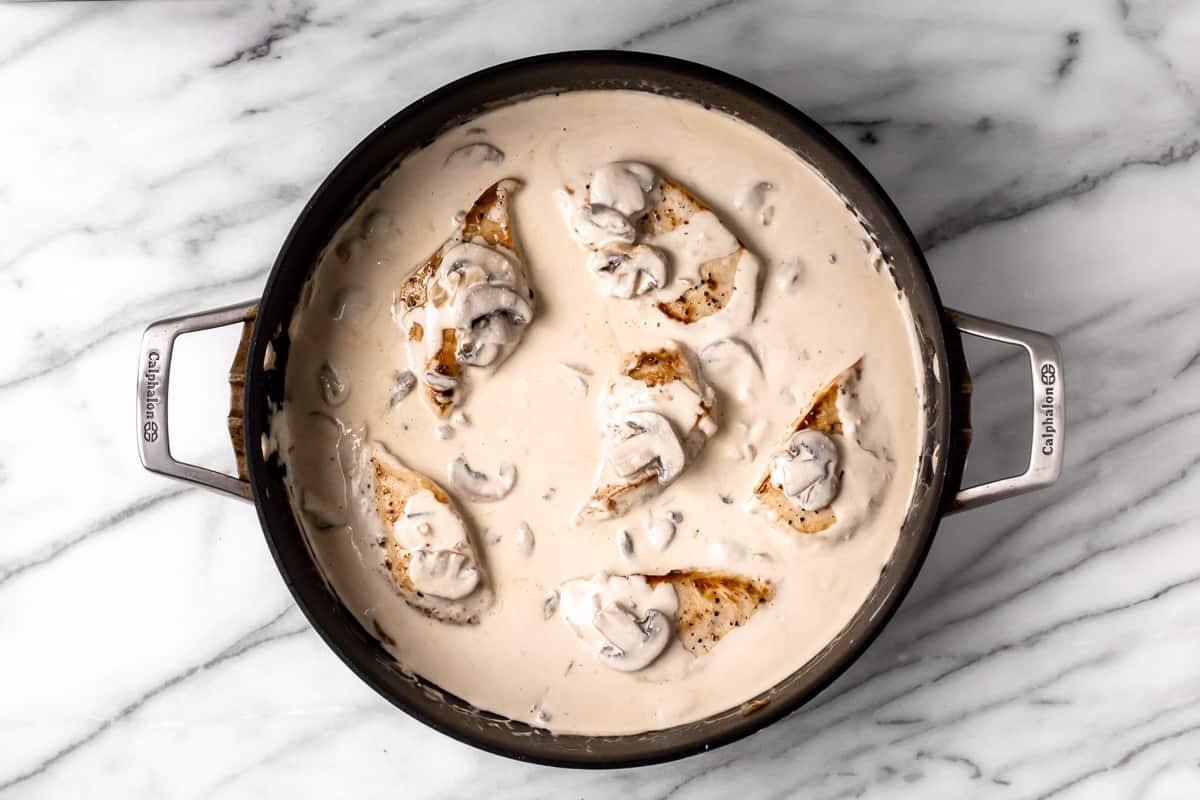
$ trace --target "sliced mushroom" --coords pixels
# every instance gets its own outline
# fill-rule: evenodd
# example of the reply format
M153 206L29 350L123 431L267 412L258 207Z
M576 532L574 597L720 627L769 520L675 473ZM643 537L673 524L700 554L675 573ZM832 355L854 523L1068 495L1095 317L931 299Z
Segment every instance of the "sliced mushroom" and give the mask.
M645 575L613 575L601 573L589 578L568 581L559 587L559 616L573 628L588 650L609 667L622 671L635 671L648 665L664 651L674 633L674 620L679 607L678 596L670 583L657 583L653 587Z
M713 384L751 409L757 404L754 400L755 395L765 389L762 366L753 350L742 340L733 337L716 340L704 348L699 355L704 376Z
M576 210L571 219L572 228L580 243L591 249L596 249L606 244L617 242L632 245L636 237L634 226L627 217L615 209L599 204L585 203Z
M505 160L505 153L489 143L477 142L463 145L451 152L443 163L447 166L456 165L472 165L479 166L487 163L500 164Z
M431 370L425 373L425 383L435 390L441 392L453 392L458 386L459 381L456 377L445 375L436 371Z
M617 539L617 544L618 550L623 558L630 559L634 557L634 544L632 536L629 530L622 530L618 532Z
M656 475L660 484L670 483L680 474L685 465L686 458L682 445L669 420L657 413L646 411L629 413L621 422L631 433L628 437L610 446L607 453L607 459L618 476L626 479L646 469Z
M409 370L405 370L396 373L393 383L389 400L389 408L393 408L405 400L411 393L416 386L417 382L415 375Z
M516 473L515 466L510 463L499 464L495 477L473 469L468 463L465 456L459 456L450 464L449 474L452 484L473 500L480 502L490 502L502 499L511 491L515 483Z
M739 339L731 337L715 341L705 347L699 355L704 366L729 364L736 368L742 368L762 373L761 365L752 349L746 343Z
M461 599L472 593L480 582L480 573L468 555L450 550L418 550L413 553L407 569L408 575L414 586L419 592L449 600Z
M676 524L668 517L654 517L652 513L646 528L646 538L655 549L663 551L669 546L676 533Z
M838 453L835 443L823 432L812 429L804 429L795 433L788 442L786 449L772 456L770 467L770 481L803 510L814 511L824 508L830 504L836 496L839 488L838 469Z
M794 256L782 260L776 269L774 282L777 288L786 291L794 291L802 285L805 272L804 262L799 258Z
M521 521L514 536L514 541L517 549L520 554L526 557L532 555L535 544L534 536L531 527L526 523Z
M456 348L456 360L469 366L486 367L496 362L503 350L503 345L514 340L513 327L510 322L503 317L485 318L474 337L463 337Z
M467 539L466 527L450 506L440 500L430 490L416 492L405 501L400 514L391 525L391 538L402 548L415 551L421 549L447 550L458 549L457 545Z
M664 286L667 281L667 265L663 254L657 249L647 245L628 246L619 244L610 244L590 253L588 257L588 267L602 279L606 294L610 296L627 299Z
M324 361L318 372L318 381L324 401L329 407L337 407L343 404L349 398L349 386L344 382L330 363Z
M652 609L642 619L637 619L628 612L615 606L609 605L598 611L593 622L596 630L609 642L599 650L600 659L608 666L621 672L633 672L647 667L662 654L671 638L670 621L660 610Z
M647 205L646 196L653 189L656 177L652 169L643 164L632 162L615 162L605 165L596 170L590 183L589 194L590 200L597 204L609 207L632 219L644 211Z
M478 270L489 282L512 282L516 280L517 268L512 258L507 254L491 247L487 247L471 242L460 242L447 249L438 268L438 275L443 281L453 275L461 275L460 280L464 278L469 279L471 270Z
M543 615L545 620L549 620L558 610L560 599L558 592L553 590L546 595L543 604Z
M767 181L761 181L745 187L740 191L735 199L735 207L739 210L744 210L754 212L764 208L767 194L776 189L775 185Z
M469 287L458 294L455 301L459 328L462 332L455 357L463 363L474 366L488 366L501 354L503 345L516 341L532 316L532 306L528 301L510 287L481 282Z

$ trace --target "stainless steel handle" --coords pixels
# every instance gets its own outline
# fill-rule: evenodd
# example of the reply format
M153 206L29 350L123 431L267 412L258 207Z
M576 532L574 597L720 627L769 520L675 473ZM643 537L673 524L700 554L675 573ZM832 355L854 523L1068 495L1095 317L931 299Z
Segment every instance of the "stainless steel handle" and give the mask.
M947 313L957 328L963 333L1023 347L1030 358L1033 388L1033 425L1029 465L1023 474L965 488L960 488L948 511L960 511L1049 486L1057 480L1061 472L1065 424L1063 370L1061 351L1056 340L1048 335L948 309Z
M171 455L168 428L168 390L172 352L175 339L181 334L210 329L243 322L255 309L259 301L255 300L208 311L162 320L151 324L144 333L140 353L137 400L139 454L143 465L148 470L193 483L247 500L251 498L249 482L230 475L176 460Z

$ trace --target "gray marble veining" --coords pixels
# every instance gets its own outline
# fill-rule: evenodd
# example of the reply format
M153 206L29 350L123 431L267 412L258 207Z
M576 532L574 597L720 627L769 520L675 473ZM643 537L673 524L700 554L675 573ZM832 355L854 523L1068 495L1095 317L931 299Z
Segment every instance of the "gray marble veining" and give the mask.
M0 5L0 406L7 421L0 436L0 797L290 795L697 798L718 797L1188 798L1200 796L1200 253L1200 3L1159 0L1084 3L782 0L559 2L139 2ZM133 450L132 386L138 334L149 320L253 297L302 203L344 152L400 106L475 68L532 53L594 46L658 51L709 63L761 84L811 113L850 146L886 186L925 246L948 305L1059 335L1067 358L1069 438L1065 474L1056 488L947 519L913 594L868 655L804 711L743 742L680 763L632 771L579 773L526 766L467 749L398 714L356 680L307 627L275 572L250 508L143 473ZM974 478L1017 466L1027 444L1024 364L1008 351L976 350ZM224 359L226 344L200 338L197 349Z

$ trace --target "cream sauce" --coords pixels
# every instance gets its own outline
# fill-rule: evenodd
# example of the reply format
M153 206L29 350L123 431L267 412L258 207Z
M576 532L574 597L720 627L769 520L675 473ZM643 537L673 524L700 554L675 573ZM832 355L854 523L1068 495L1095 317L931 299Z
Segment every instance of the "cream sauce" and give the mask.
M388 647L405 667L487 710L557 731L594 734L634 733L688 722L736 706L787 677L836 637L874 586L895 545L915 481L923 416L915 331L895 284L872 265L881 256L840 196L797 155L749 125L691 103L637 92L578 92L533 99L485 113L410 155L348 221L322 256L292 324L285 405L272 419L272 438L288 468L292 501L321 567L349 610L396 642ZM419 398L403 332L390 312L394 293L406 277L446 241L478 194L503 177L523 182L512 198L513 226L537 313L469 393L450 421L438 420ZM382 443L408 465L440 482L461 509L495 598L476 626L439 623L405 604L384 575L360 501L348 496L335 428L321 414ZM691 348L716 396L712 437L669 486L619 519L574 524L603 454L602 405L626 353L660 348L672 339ZM863 369L854 397L839 397L845 435L835 437L842 476L832 505L839 522L819 535L790 534L747 510L753 488L787 444L790 425L817 390L861 356ZM636 214L644 175L622 163L643 164L683 185L713 209L683 228L654 236L649 245L668 253L669 285L628 284L614 297L603 291L565 211L578 207L599 169L597 192L625 213ZM642 670L615 669L599 651L616 640L659 644L656 614L675 614L674 589L611 576L662 574L675 569L704 569L769 580L775 597L702 657L693 657L672 637ZM708 253L732 247L735 235L746 247L727 309L688 327L653 311L655 300L674 298ZM477 502L451 485L448 469L460 456L477 469L513 464L516 480L502 499ZM470 251L481 272L506 270L511 260ZM605 608L625 608L625 616L598 613ZM404 532L418 545L424 529Z

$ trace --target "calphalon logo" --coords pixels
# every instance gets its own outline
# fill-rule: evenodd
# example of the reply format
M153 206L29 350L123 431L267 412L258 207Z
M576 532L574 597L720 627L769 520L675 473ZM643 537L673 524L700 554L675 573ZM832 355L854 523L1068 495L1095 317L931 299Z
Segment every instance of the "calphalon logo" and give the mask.
M1044 363L1040 369L1040 375L1043 392L1039 405L1042 446L1041 450L1042 454L1048 456L1053 454L1055 449L1058 430L1056 426L1055 409L1055 397L1057 389L1057 371L1055 365L1051 363Z
M159 437L158 407L162 401L161 392L162 387L159 362L161 357L157 350L149 350L143 376L145 388L145 401L143 409L143 440L150 443L155 442Z

